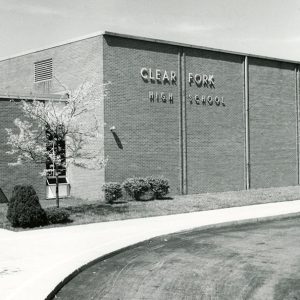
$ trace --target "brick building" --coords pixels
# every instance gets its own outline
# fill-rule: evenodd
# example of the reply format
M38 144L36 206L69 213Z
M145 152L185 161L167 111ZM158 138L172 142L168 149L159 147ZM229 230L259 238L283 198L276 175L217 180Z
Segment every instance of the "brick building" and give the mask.
M45 179L41 178L37 169L24 166L8 169L8 163L5 128L13 126L13 121L19 114L18 108L8 99L38 94L46 98L51 94L63 93L62 83L73 89L88 78L96 78L99 84L110 82L108 95L103 99L99 113L103 122L103 137L100 142L109 161L105 169L94 171L71 167L66 171L71 187L71 195L91 199L100 197L102 182L120 181L133 176L163 175L169 179L172 194L209 192L295 185L299 184L299 62L257 56L126 35L105 32L93 36L10 58L0 61L0 152L0 187L8 196L15 183L32 183L41 195L45 195ZM46 67L39 73L37 68L45 63Z

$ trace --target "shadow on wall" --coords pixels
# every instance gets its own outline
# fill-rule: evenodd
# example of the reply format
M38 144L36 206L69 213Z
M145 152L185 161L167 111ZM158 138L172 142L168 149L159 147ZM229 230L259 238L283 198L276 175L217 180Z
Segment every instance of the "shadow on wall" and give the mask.
M116 133L112 131L112 133L113 135L117 145L119 149L123 149L123 146L120 139Z
M8 203L8 200L6 196L0 187L0 203Z

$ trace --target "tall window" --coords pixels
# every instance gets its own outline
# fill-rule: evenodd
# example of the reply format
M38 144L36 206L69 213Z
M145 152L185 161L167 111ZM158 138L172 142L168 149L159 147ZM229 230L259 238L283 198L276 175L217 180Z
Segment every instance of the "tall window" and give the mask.
M66 151L65 140L62 134L61 133L63 128L58 128L56 132L54 132L48 128L46 128L47 145L47 151L52 153L54 157L58 158L57 159L55 163L50 159L47 160L46 164L46 168L48 171L48 176L54 176L55 164L56 162L60 177L61 176L66 176Z

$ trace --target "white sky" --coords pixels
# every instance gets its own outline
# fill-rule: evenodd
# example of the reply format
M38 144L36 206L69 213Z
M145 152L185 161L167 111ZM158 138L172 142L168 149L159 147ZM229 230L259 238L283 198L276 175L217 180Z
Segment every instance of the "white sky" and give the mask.
M210 47L300 61L300 0L180 0L37 0L0 0L0 57L10 56L25 51L46 46L102 30L114 31L122 33L163 39Z

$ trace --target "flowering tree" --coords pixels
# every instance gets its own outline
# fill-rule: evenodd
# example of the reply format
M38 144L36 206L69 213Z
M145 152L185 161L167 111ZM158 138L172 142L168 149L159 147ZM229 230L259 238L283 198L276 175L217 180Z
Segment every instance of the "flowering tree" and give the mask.
M10 163L10 165L16 165L28 162L33 162L37 164L43 164L45 168L41 175L49 174L51 171L56 179L56 204L59 208L59 176L68 163L85 168L102 168L106 161L103 155L103 150L100 145L101 131L101 121L100 117L101 101L105 95L107 90L105 86L100 86L87 81L74 91L70 90L65 90L68 97L62 96L61 100L53 99L42 101L34 99L29 101L21 100L22 119L16 118L14 122L18 130L6 129L8 136L8 140L7 144L11 146L11 150L7 153L14 155L17 159L14 163ZM46 168L46 165L51 167Z

